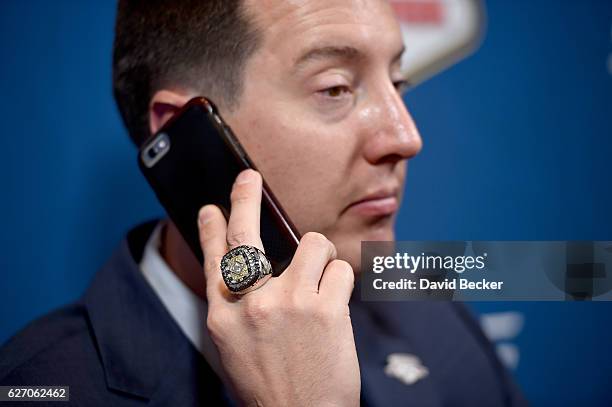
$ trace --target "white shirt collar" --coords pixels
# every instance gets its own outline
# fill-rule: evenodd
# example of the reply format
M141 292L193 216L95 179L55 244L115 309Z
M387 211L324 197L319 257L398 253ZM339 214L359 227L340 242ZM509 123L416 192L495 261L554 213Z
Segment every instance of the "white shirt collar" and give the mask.
M207 310L207 303L191 291L173 272L160 254L161 232L166 222L161 221L156 226L145 247L142 259L140 263L140 268L145 278L182 331L195 347L203 356L218 376L223 377L221 366L218 353L206 327Z

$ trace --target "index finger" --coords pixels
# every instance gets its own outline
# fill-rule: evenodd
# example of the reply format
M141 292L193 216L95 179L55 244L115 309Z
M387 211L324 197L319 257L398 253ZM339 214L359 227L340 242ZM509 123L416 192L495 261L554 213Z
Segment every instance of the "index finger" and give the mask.
M241 172L233 184L232 191L230 196L231 202L231 213L229 217L227 228L227 240L228 248L231 249L241 245L249 245L257 247L260 250L265 252L260 236L260 220L262 189L262 179L260 174L250 168Z
M204 272L206 283L206 292L209 304L223 299L227 291L220 269L220 261L227 251L226 237L227 229L227 223L223 214L219 207L212 205L206 205L200 209L198 216L198 223L200 243L203 254L204 262Z

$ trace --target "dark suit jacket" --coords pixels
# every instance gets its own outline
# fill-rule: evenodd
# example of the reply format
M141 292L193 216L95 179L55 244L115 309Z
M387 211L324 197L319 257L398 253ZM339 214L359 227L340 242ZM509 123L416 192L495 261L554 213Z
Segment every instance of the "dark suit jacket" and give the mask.
M146 404L166 406L227 405L222 385L202 356L184 335L141 274L138 265L146 242L155 224L150 222L131 231L107 263L97 274L83 297L77 302L52 313L32 323L5 344L0 351L0 385L55 385L70 386L70 403L58 402L58 406L134 406ZM362 384L362 404L374 406L499 406L522 405L524 401L476 323L460 304L445 302L404 302L366 303L356 300L351 303L351 313L360 365ZM430 371L429 376L409 386L384 374L387 355L396 352L416 354Z

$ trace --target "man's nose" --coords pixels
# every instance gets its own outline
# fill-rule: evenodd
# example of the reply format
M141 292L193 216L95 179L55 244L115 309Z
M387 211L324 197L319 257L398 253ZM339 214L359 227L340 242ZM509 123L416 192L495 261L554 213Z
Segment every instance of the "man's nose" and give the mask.
M418 154L422 147L422 140L414 121L400 95L391 82L386 82L369 102L369 105L363 113L364 124L368 129L364 152L366 160L374 165L383 162L394 162L411 158Z

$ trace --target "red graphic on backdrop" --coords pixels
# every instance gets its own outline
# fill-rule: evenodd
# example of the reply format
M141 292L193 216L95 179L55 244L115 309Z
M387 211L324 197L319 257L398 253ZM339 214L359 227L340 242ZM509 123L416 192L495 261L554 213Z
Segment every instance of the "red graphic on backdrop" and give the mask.
M442 23L444 19L444 6L442 0L392 0L390 3L394 10L400 21L408 23L419 24L428 24L437 25Z

